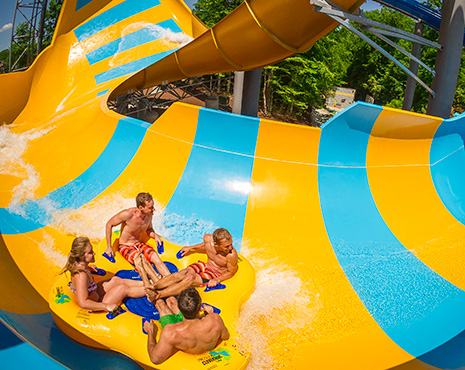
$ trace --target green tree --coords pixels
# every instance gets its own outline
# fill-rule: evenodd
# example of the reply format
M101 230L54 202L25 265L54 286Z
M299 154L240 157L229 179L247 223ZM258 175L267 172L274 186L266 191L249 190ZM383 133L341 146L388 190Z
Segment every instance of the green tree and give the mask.
M349 86L356 89L356 98L360 100L364 100L367 93L375 98L375 103L394 107L398 108L401 107L407 79L406 73L397 65L363 40L359 39L345 45L352 50L354 58L348 67L346 79ZM369 18L378 22L404 30L404 31L413 32L415 23L411 18L393 10L386 8L382 8L381 11L376 10L366 13ZM405 66L409 67L409 58L395 48L381 40L372 34L364 31L365 34L376 42ZM402 39L391 39L407 51L411 50L411 43ZM353 27L360 28L358 24Z
M6 49L0 52L0 61L4 62L3 63L3 73L6 73L9 69L9 49Z
M198 0L193 9L193 13L203 21L207 27L211 27L217 23L232 11L244 1L242 0Z
M273 94L273 110L288 114L292 116L302 116L311 106L323 106L325 99L324 93L330 90L333 84L334 79L334 75L322 61L311 58L304 54L290 57L274 66L265 68L273 70L273 76L271 83Z
M44 25L44 34L42 44L43 48L47 47L51 43L58 19L62 6L63 0L50 0L48 7L45 14Z
M264 68L262 101L263 106L263 110L265 114L277 113L286 114L296 117L302 117L313 107L319 108L324 106L326 98L329 94L331 89L342 81L338 77L338 70L342 71L343 67L340 61L327 55L328 45L335 40L327 39L316 45L308 52L290 57L283 61L275 65Z
M12 46L12 67L16 70L25 68L32 64L34 56L37 51L37 44L35 39L29 45L28 42L33 31L30 24L26 21L18 25L15 30L15 42ZM50 45L61 9L63 0L50 0L48 7L45 14L44 23L44 31L42 41L42 49L49 45ZM9 56L5 57L8 61Z
M15 42L11 47L11 51L12 69L16 70L28 67L33 61L33 55L35 51L37 46L35 42L29 44L28 41L32 32L31 25L26 21L21 23L16 27L15 32L16 37Z

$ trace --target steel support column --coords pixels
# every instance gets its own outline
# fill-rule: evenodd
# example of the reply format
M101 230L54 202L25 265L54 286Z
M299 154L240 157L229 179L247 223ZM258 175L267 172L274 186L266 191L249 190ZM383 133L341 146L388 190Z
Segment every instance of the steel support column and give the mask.
M449 119L451 111L460 67L462 48L464 36L463 32L465 23L465 0L443 0L439 42L444 48L438 51L436 61L436 74L432 84L432 88L436 93L434 99L430 94L427 111L427 114Z

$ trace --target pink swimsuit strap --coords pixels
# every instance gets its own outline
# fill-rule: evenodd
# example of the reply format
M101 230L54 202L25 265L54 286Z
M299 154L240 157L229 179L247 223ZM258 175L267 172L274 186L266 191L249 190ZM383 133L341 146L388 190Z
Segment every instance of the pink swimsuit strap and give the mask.
M88 288L88 292L89 296L93 293L97 291L97 285L95 282L95 281L92 276L88 270L84 268L77 262L76 261L75 265L81 268L88 276L91 282L89 284L87 290ZM70 281L69 285L72 291L75 293L75 290L71 282Z

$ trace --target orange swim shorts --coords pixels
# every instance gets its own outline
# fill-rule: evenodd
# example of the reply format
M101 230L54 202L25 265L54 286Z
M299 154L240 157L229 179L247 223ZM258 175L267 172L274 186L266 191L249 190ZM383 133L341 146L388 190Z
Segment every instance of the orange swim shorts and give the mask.
M199 262L190 265L187 267L192 269L202 278L203 282L204 283L205 283L220 276L220 274L219 274L208 267L207 267L206 263L202 261L197 261Z
M151 247L144 243L140 242L133 245L119 245L119 250L122 256L130 263L134 266L134 259L137 254L142 253L147 260L147 261L151 262L151 257L156 251Z

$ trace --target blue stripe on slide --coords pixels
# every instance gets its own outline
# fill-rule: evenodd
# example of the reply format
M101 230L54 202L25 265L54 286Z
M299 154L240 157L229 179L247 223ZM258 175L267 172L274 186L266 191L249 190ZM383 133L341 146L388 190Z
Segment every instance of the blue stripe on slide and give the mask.
M137 151L150 124L131 118L127 117L120 120L112 137L107 146L97 160L83 173L79 177L41 199L35 200L28 200L21 205L21 216L14 214L10 209L0 208L0 222L2 234L17 234L32 231L50 224L53 211L57 209L76 209L93 199L108 187L121 173L129 163Z
M465 117L459 117L455 119L446 120L440 125L436 132L431 145L430 156L430 168L431 174L435 188L444 205L455 218L460 222L465 224L465 152L464 148L465 128Z
M444 369L463 369L465 365L465 353L462 348L465 348L465 330L459 334L459 335L428 353L417 358L420 360L428 364Z
M66 370L67 368L61 365L28 343L22 341L1 323L0 324L0 360L3 369L16 370L30 368L33 363L34 369L41 370Z
M91 19L74 30L74 32L79 42L80 42L101 31L108 27L134 15L161 4L159 0L126 0L101 14Z
M173 213L185 218L190 218L194 215L201 220L211 224L215 227L225 227L232 233L236 250L240 250L249 191L257 137L260 119L244 116L239 116L202 108L199 111L198 125L193 147L184 172L176 189L165 211L166 214ZM200 231L195 235L190 235L189 243L196 244L202 240L203 234L214 232L210 229Z
M155 40L162 38L164 35L163 31L155 26L170 30L173 32L183 32L171 18L169 20L153 25L147 27L134 32L115 40L92 51L86 54L88 60L91 65L124 51Z
M99 96L103 95L111 89L104 89L106 90L99 91L97 94L97 96Z
M392 340L413 356L418 357L436 348L457 335L464 329L463 313L465 306L465 293L444 279L420 261L398 241L384 222L376 206L370 190L366 167L366 153L369 137L367 128L372 127L381 111L379 107L357 104L336 117L322 132L319 150L319 190L321 206L327 232L338 260L352 286L372 316Z
M86 369L94 368L99 369L142 370L141 366L127 356L116 352L93 348L77 342L65 334L56 326L51 313L24 315L0 310L0 319L21 336L38 348L37 349L28 343L18 342L11 339L12 347L0 346L0 358L2 369L15 370L27 369L32 367L37 370ZM9 330L0 322L0 334ZM1 335L0 344L5 337Z
M81 10L80 9L93 1L94 0L78 0L76 4L76 9L75 11Z
M118 67L113 68L106 71L95 76L96 83L100 84L111 80L131 73L136 72L146 67L151 65L179 49L178 48L174 49L136 60Z

